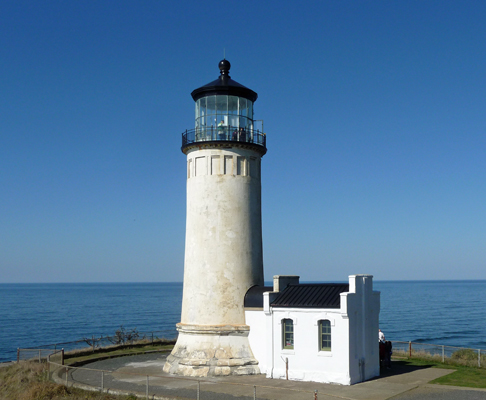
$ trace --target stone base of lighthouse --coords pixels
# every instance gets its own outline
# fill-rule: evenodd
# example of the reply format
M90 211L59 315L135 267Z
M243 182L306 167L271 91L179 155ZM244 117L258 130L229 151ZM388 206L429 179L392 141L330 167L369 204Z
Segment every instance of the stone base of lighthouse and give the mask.
M179 375L195 377L260 374L258 362L254 357L249 345L248 336L250 327L246 325L191 325L179 323L177 327L179 334L176 345L168 357L163 369L164 372Z

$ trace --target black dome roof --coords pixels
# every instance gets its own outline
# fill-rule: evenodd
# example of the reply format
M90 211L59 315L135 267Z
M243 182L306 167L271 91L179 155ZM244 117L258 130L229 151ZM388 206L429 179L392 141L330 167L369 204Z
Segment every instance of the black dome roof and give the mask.
M211 95L232 95L245 98L254 102L258 97L257 93L233 80L229 75L229 70L231 66L230 62L225 59L219 62L219 67L221 74L219 78L193 91L191 95L195 101L203 97Z

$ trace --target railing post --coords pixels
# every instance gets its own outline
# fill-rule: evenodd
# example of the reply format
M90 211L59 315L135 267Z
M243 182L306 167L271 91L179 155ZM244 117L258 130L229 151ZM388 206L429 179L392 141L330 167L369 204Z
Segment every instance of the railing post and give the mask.
M62 348L61 351L61 365L64 365L64 348Z
M200 382L198 379L197 392L197 400L201 399L200 398Z
M92 335L92 350L94 353L95 347L94 342L95 338L94 340L94 335Z
M104 371L101 371L101 392L105 391L104 390Z
M254 384L254 394L253 399L256 400L256 387Z
M412 354L412 343L413 342L409 341L409 358L411 358Z
M442 363L445 363L445 354L444 345L442 345Z
M21 349L17 348L17 363L19 363L20 357L20 350Z
M68 385L68 367L64 368L66 369L65 384L66 388Z
M146 399L148 400L149 398L149 377L147 374L146 379Z
M39 363L41 363L41 349L39 349L38 360Z
M478 349L478 367L481 367L481 349Z

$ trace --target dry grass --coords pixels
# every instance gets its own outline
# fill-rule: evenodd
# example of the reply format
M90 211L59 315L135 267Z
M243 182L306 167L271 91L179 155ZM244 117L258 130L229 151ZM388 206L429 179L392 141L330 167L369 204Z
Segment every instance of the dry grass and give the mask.
M107 400L132 400L137 398L133 396L117 396L95 392L91 392L73 388L66 388L62 385L56 384L47 380L46 364L41 364L34 362L23 362L7 367L0 368L0 399L5 400Z
M453 353L451 357L445 357L443 365L460 366L474 367L478 368L478 354L474 350L468 349L462 349ZM416 359L435 362L442 363L442 356L437 354L433 355L425 351L417 351L413 350L411 359ZM393 358L409 359L409 355L408 351L397 350L393 352ZM486 368L486 355L481 355L481 369Z

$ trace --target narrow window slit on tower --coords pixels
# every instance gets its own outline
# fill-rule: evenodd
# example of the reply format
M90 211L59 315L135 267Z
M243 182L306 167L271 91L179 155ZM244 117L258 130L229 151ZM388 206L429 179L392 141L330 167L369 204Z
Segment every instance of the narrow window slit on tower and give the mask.
M241 156L238 156L237 159L237 175L246 175L246 158Z
M206 157L196 157L195 169L194 176L198 176L207 175L207 168L206 161Z
M226 156L225 154L224 159L224 174L233 174L233 156Z
M212 157L211 155L211 175L216 175L220 174L220 157L218 154L217 156L213 155Z

